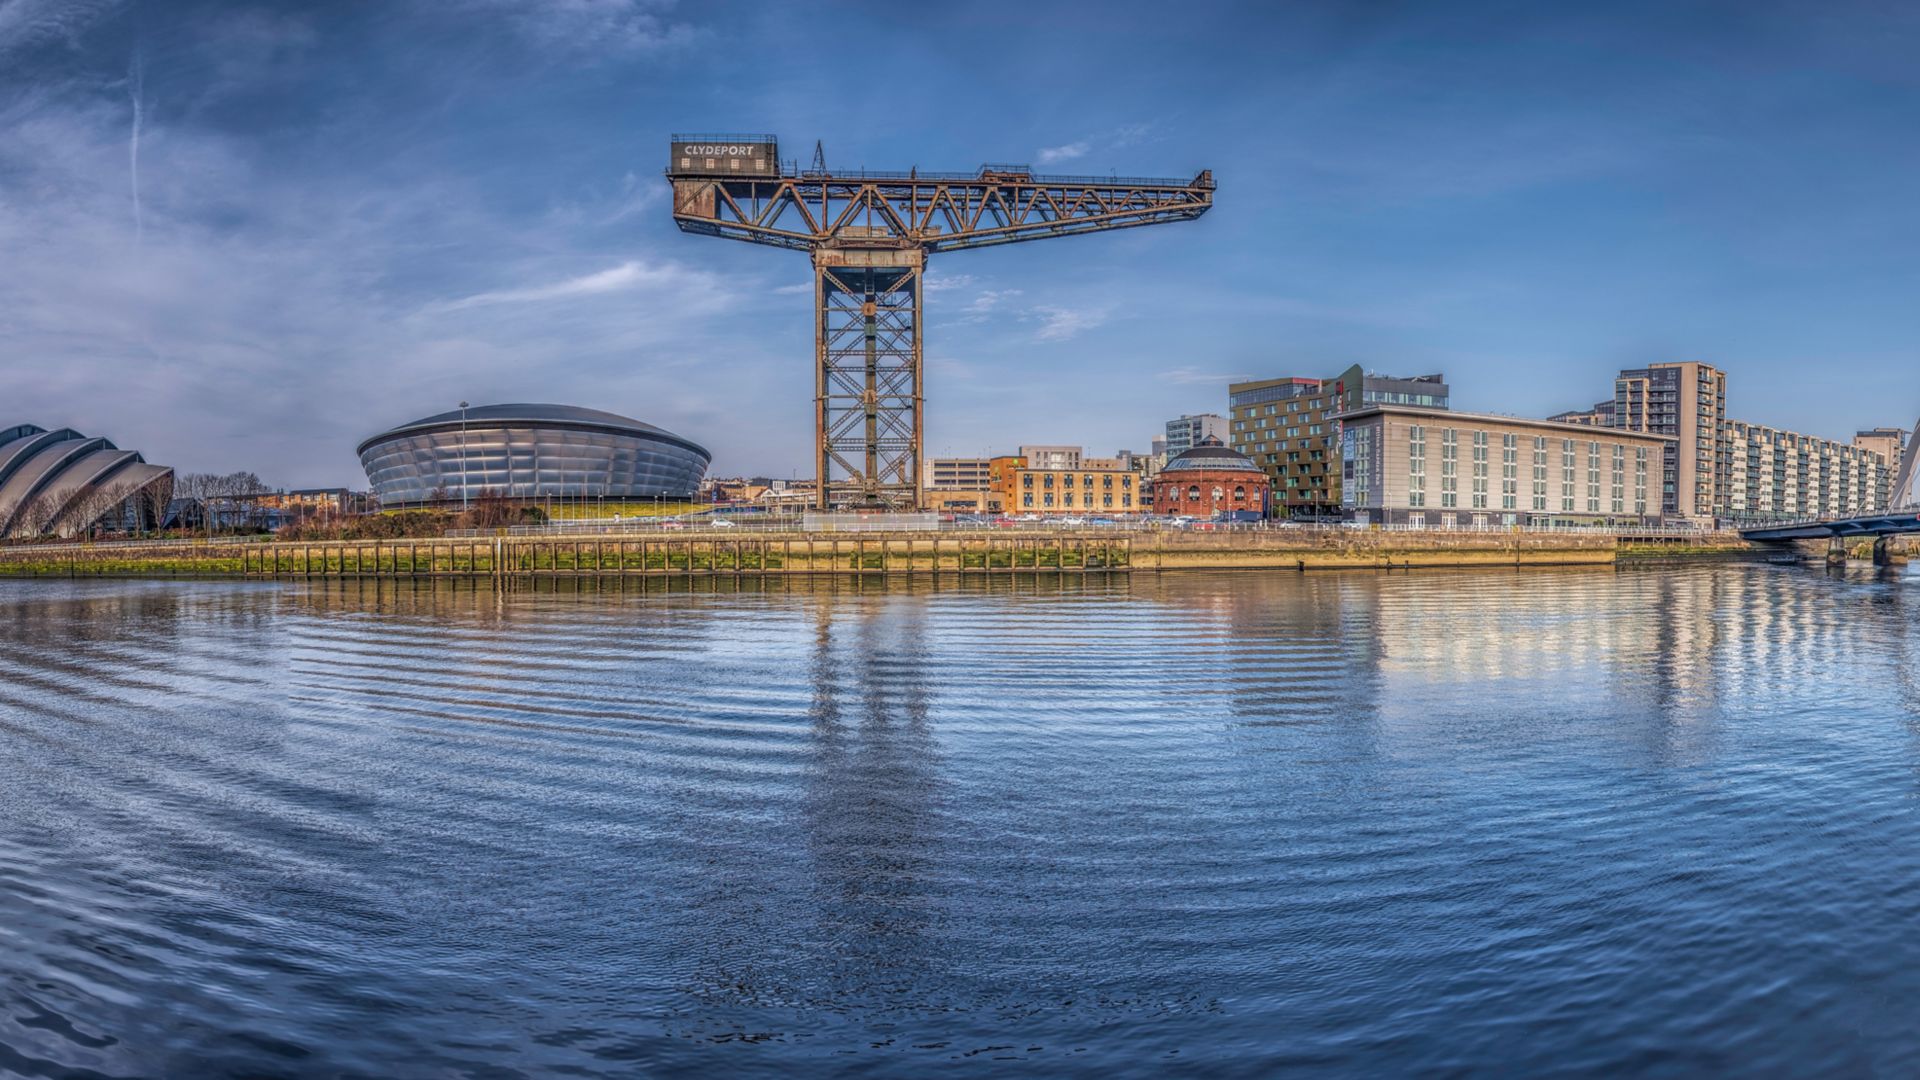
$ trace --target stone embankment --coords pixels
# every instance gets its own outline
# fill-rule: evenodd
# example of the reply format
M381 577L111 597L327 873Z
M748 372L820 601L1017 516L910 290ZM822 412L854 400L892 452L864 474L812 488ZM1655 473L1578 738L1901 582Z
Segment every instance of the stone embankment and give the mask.
M211 543L59 545L0 549L0 576L235 577L279 579L324 577L461 578L516 580L528 578L623 576L946 575L1207 570L1293 570L1605 565L1623 561L1723 557L1757 550L1731 534L1680 535L1502 532L1399 532L1345 528L1276 529L1237 531L1060 532L1042 531L922 534L691 533L671 536L514 537L310 543L216 541Z

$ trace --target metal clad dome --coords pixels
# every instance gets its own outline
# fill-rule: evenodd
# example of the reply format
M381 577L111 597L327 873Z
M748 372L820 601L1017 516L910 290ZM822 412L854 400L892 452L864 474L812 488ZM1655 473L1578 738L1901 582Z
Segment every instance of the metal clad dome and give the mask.
M107 521L117 528L130 522L130 512L152 519L171 493L172 469L148 464L139 453L121 450L105 438L90 438L72 429L49 430L30 424L0 429L0 536L74 535Z
M1245 455L1224 445L1217 437L1209 436L1199 444L1181 453L1167 462L1161 471L1161 475L1183 471L1244 471L1254 473L1263 473L1259 466Z
M356 450L383 507L465 501L486 493L519 500L550 498L687 499L696 494L712 456L705 448L663 428L609 412L559 404L512 403L471 406L412 421L365 440Z

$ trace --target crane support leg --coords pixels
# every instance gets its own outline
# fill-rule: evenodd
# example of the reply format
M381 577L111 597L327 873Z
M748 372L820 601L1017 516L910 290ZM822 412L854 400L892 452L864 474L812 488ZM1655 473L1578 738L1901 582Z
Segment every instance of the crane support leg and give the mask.
M915 249L830 249L814 251L816 286L816 447L817 505L822 509L838 506L918 510L924 502L922 486L923 357L921 340L923 252Z

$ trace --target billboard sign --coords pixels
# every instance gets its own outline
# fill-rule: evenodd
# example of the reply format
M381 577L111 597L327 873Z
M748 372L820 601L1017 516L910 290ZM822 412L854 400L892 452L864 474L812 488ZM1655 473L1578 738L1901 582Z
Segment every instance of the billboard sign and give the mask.
M671 145L670 173L770 176L778 173L777 145L769 141L731 141L674 141Z

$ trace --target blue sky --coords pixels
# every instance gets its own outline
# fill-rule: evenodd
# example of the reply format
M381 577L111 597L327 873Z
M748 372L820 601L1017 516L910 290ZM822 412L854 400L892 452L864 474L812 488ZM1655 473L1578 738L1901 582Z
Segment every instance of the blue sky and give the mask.
M1209 166L1220 182L1215 210L1198 222L936 257L927 328L928 451L972 454L1032 442L1142 449L1168 416L1221 409L1230 377L1333 373L1354 362L1393 373L1446 372L1458 407L1539 416L1606 397L1619 366L1697 358L1728 369L1733 414L1828 437L1915 419L1920 394L1920 7L1897 3L1457 3L796 5L642 0L389 0L317 4L0 0L0 422L78 426L187 471L251 469L280 485L365 484L351 450L360 437L461 401L558 401L604 408L668 426L711 447L717 473L804 474L811 437L811 328L805 256L677 233L660 172L672 130L776 132L792 157L823 139L830 166L954 168L1021 159L1062 171L1185 176Z

